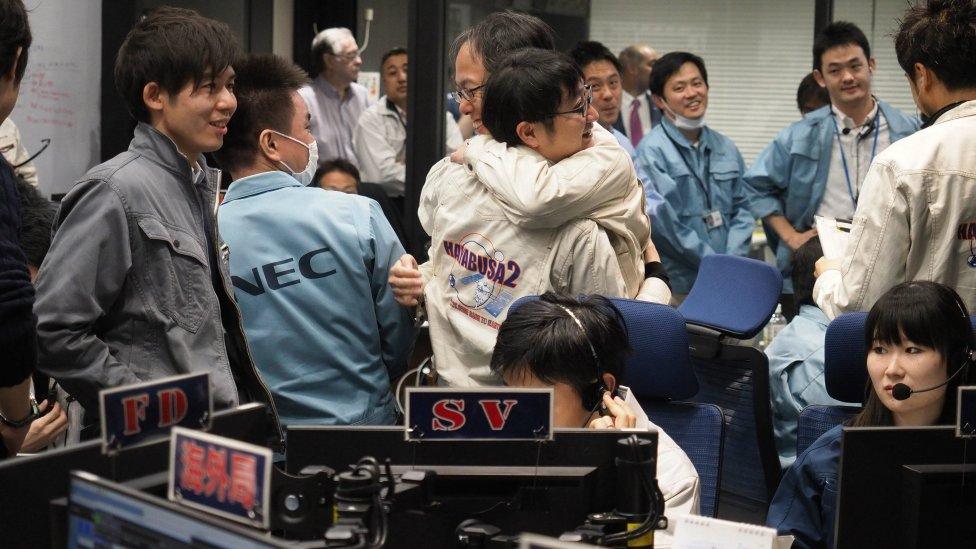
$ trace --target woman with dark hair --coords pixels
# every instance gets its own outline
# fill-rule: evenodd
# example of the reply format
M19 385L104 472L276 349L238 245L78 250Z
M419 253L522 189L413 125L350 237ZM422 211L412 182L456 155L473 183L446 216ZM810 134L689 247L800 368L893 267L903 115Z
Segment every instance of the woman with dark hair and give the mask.
M953 424L957 386L973 384L972 349L976 347L968 311L963 301L955 291L947 286L930 281L915 281L898 284L882 296L869 313L865 327L865 340L868 351L866 363L869 376L865 389L865 403L861 412L847 424L856 427L898 426L907 427ZM842 426L838 426L823 435L803 453L786 473L770 505L766 524L796 538L795 547L832 547L835 515ZM943 387L898 399L894 388L900 383L912 388L935 387L943 383Z

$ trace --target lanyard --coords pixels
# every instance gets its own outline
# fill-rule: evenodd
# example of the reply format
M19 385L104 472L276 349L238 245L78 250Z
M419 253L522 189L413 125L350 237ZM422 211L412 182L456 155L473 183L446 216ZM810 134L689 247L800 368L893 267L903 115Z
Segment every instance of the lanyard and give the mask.
M847 188L853 204L856 210L857 202L857 198L854 193L844 150L844 146L841 140L840 132L836 120L836 116L831 116L834 126L835 134L840 152L842 161ZM871 163L876 154L878 139L880 132L879 118L881 114L880 105L872 124L874 135L871 156ZM859 147L860 135L855 136L855 145ZM855 178L859 175L855 173Z
M667 131L664 131L665 134L675 147L676 151L688 170L699 185L705 197L708 212L712 212L712 204L710 196L709 188L702 174L697 172L685 156L677 142L673 139ZM701 151L704 168L704 172L707 175L710 162L710 155L705 153L703 139L699 138L699 150ZM705 134L703 129L702 136Z
M395 114L402 127L405 129L406 125L398 109L392 102L388 97L386 100L387 104L387 108Z

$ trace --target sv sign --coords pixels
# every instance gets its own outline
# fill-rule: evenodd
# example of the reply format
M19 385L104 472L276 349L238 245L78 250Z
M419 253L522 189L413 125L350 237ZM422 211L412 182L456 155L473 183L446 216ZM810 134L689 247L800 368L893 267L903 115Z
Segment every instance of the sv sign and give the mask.
M212 413L212 404L208 372L166 378L151 382L137 384L100 391L99 395L103 453L144 444L167 437L174 426L182 426L199 429L207 427Z
M407 388L406 395L406 440L551 440L553 433L553 389L483 388L421 388Z

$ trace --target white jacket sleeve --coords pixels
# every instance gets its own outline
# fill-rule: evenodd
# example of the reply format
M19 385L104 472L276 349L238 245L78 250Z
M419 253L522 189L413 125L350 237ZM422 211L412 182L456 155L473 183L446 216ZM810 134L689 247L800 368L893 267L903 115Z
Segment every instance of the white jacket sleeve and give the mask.
M359 164L362 181L367 182L384 184L384 189L387 193L395 196L404 194L405 164L397 161L398 147L391 143L384 130L384 124L383 117L371 110L366 110L360 117L354 132L354 145Z
M464 155L465 162L500 203L510 221L525 228L556 228L574 219L592 217L592 213L625 199L637 180L631 157L619 145L613 135L598 125L594 125L592 146L555 164L550 164L544 157L524 147L509 147L486 136L478 136L470 140Z
M887 163L875 162L871 167L863 185L855 215L850 239L840 271L828 270L819 277L815 284L813 294L815 302L831 319L844 312L867 310L891 287L907 279L907 260L910 247L910 197L899 185L893 169Z

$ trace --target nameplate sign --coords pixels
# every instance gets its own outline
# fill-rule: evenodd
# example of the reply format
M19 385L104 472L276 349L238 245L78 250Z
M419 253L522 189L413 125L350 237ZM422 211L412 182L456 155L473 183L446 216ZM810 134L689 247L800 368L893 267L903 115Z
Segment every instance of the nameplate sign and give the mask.
M208 372L202 372L165 378L154 381L99 391L99 400L103 454L142 445L168 437L171 429L175 426L194 428L209 428L212 411L212 402Z
M194 430L177 427L171 430L170 464L168 488L168 499L177 503L265 530L270 527L270 497L273 453L270 449Z
M956 429L956 436L962 438L976 438L976 387L968 386L970 387L958 387Z
M510 388L446 388L421 387L406 389L405 426L405 439L418 441L467 440L471 441L510 440L551 440L553 436L553 392L552 388L538 389Z

